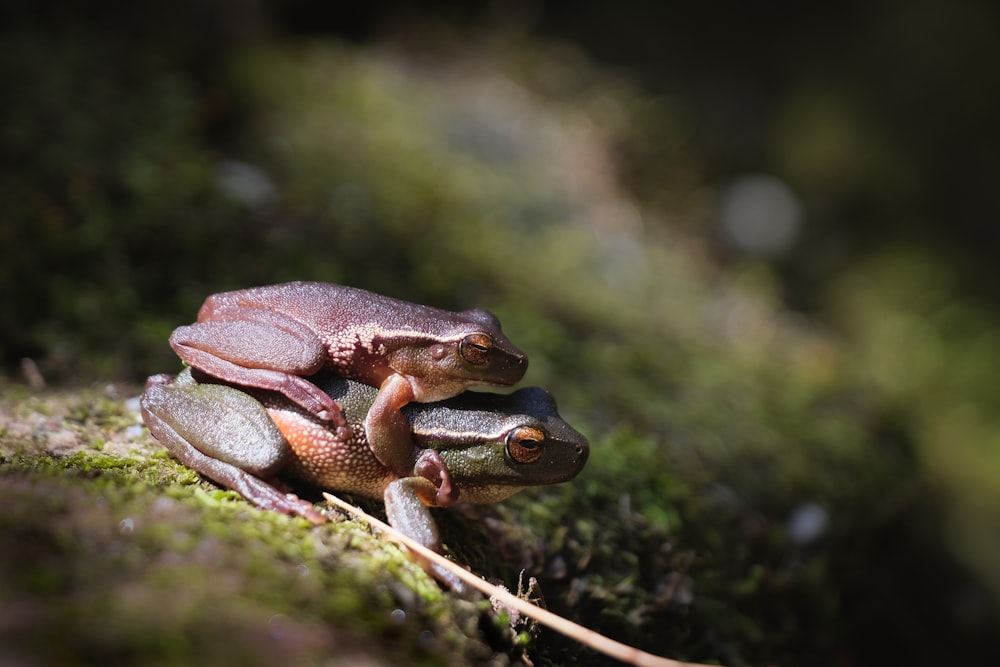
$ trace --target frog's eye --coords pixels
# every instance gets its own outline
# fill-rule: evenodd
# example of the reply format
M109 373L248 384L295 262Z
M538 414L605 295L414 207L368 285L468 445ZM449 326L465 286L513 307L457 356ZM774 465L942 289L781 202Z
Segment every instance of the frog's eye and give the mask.
M488 356L490 351L493 346L493 341L492 337L484 333L474 333L466 336L461 342L459 346L461 357L471 364L476 365L485 365L488 361Z
M541 457L545 435L541 430L532 427L522 426L511 431L508 435L506 441L507 452L515 462L525 464L535 462Z

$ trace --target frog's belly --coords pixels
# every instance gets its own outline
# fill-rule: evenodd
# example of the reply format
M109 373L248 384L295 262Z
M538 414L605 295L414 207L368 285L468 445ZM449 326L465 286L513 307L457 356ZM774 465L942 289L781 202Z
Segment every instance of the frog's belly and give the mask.
M364 436L364 425L352 424L352 433L348 434L343 430L331 429L329 424L296 412L269 408L268 413L289 444L289 457L283 468L289 475L325 489L359 494L378 499L382 498L386 487L396 476L379 463L368 446Z

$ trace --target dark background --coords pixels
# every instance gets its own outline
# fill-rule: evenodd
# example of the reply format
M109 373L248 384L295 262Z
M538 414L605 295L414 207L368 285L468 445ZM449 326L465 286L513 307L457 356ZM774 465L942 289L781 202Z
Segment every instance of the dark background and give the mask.
M785 180L803 201L806 222L794 251L777 261L784 296L791 308L824 315L830 285L846 268L886 248L917 247L936 257L956 279L955 289L994 305L1000 297L993 270L998 241L998 203L994 181L999 153L996 116L1000 62L995 53L999 11L989 2L849 3L827 8L788 4L622 2L611 11L601 3L519 2L429 2L416 9L405 3L379 2L342 6L299 0L269 3L189 3L138 10L124 3L45 2L5 9L4 79L14 98L5 114L4 193L9 204L2 245L8 257L1 278L13 294L3 322L5 367L15 369L23 356L43 357L48 346L33 329L41 324L37 303L52 301L44 286L51 270L97 273L85 246L107 239L85 239L83 248L70 240L77 230L45 232L27 218L42 204L23 195L32 187L59 203L63 162L98 160L96 145L39 150L39 142L81 137L98 142L101 129L67 121L73 104L121 127L112 136L121 143L131 140L143 101L98 109L99 97L167 73L197 87L204 108L196 129L211 146L229 146L243 121L213 81L227 50L255 40L337 38L363 46L390 39L438 52L462 47L456 33L498 32L568 44L647 91L652 99L667 98L680 109L686 153L699 184L717 185L743 173L765 172ZM653 204L674 194L656 164L671 158L677 141L664 141L653 117L622 150L621 173L635 192ZM60 81L54 69L85 36L99 41L99 52L91 53L100 77ZM121 239L129 256L163 255L138 246L149 239ZM99 162L87 173L104 174L115 166ZM452 37L442 38L441 25L449 25ZM102 152L122 150L120 146L100 146Z

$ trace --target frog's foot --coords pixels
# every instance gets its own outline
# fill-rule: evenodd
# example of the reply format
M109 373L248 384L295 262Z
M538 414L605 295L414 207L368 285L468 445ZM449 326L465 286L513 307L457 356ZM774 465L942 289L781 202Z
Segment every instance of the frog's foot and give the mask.
M283 480L272 478L265 480L250 476L251 479L244 480L244 486L237 490L259 508L302 517L314 524L320 525L328 521L327 516L316 509L312 503L300 498L291 491L291 486Z
M322 421L331 422L332 426L339 429L344 428L349 429L341 407L328 395L311 382L304 378L288 374L278 390L291 400L315 416Z
M277 370L245 368L199 351L188 351L182 358L195 370L194 377L200 382L215 380L233 384L252 390L256 389L278 392L321 420L331 422L334 427L348 426L340 405L318 387L304 377Z
M328 522L328 517L316 509L314 505L308 501L299 498L293 491L293 486L281 479L275 478L270 478L266 481L285 497L270 496L269 501L279 505L271 509L284 513L300 516L317 525Z
M271 482L263 480L223 462L215 462L211 470L205 470L205 474L223 485L236 491L259 508L302 517L314 524L319 525L327 522L328 518L311 503L274 486Z
M325 523L329 520L326 515L314 508L313 504L299 498L295 494L287 493L283 502L284 507L278 508L273 508L278 511L303 517L312 523L318 525Z
M437 490L434 499L434 505L441 507L449 507L457 501L460 490L452 485L449 470L437 451L432 449L423 449L417 459L414 469L414 474L430 481Z
M328 522L328 517L317 509L313 504L285 490L285 485L279 482L280 488L275 485L276 480L265 481L231 465L220 461L212 461L211 466L198 469L206 475L226 487L234 490L259 508L302 517L314 524L318 525ZM183 462L188 463L185 459L178 456Z

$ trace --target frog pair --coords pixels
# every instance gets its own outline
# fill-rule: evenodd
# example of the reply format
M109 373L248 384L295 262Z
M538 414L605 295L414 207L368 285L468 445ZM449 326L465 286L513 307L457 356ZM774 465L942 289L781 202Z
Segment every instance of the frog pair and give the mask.
M574 478L587 460L588 441L559 417L553 398L543 390L531 387L506 395L461 392L473 385L510 386L522 378L528 361L503 335L496 317L485 311L451 312L380 296L363 290L331 284L298 282L213 295L206 300L195 324L178 328L171 337L172 348L199 374L197 382L189 370L174 379L164 376L151 377L141 402L144 420L154 435L182 462L262 507L298 514L318 523L325 518L308 503L276 489L271 480L284 475L322 487L384 499L390 523L429 548L439 549L437 532L427 506L448 506L460 496L468 502L495 502L526 486L556 483Z

